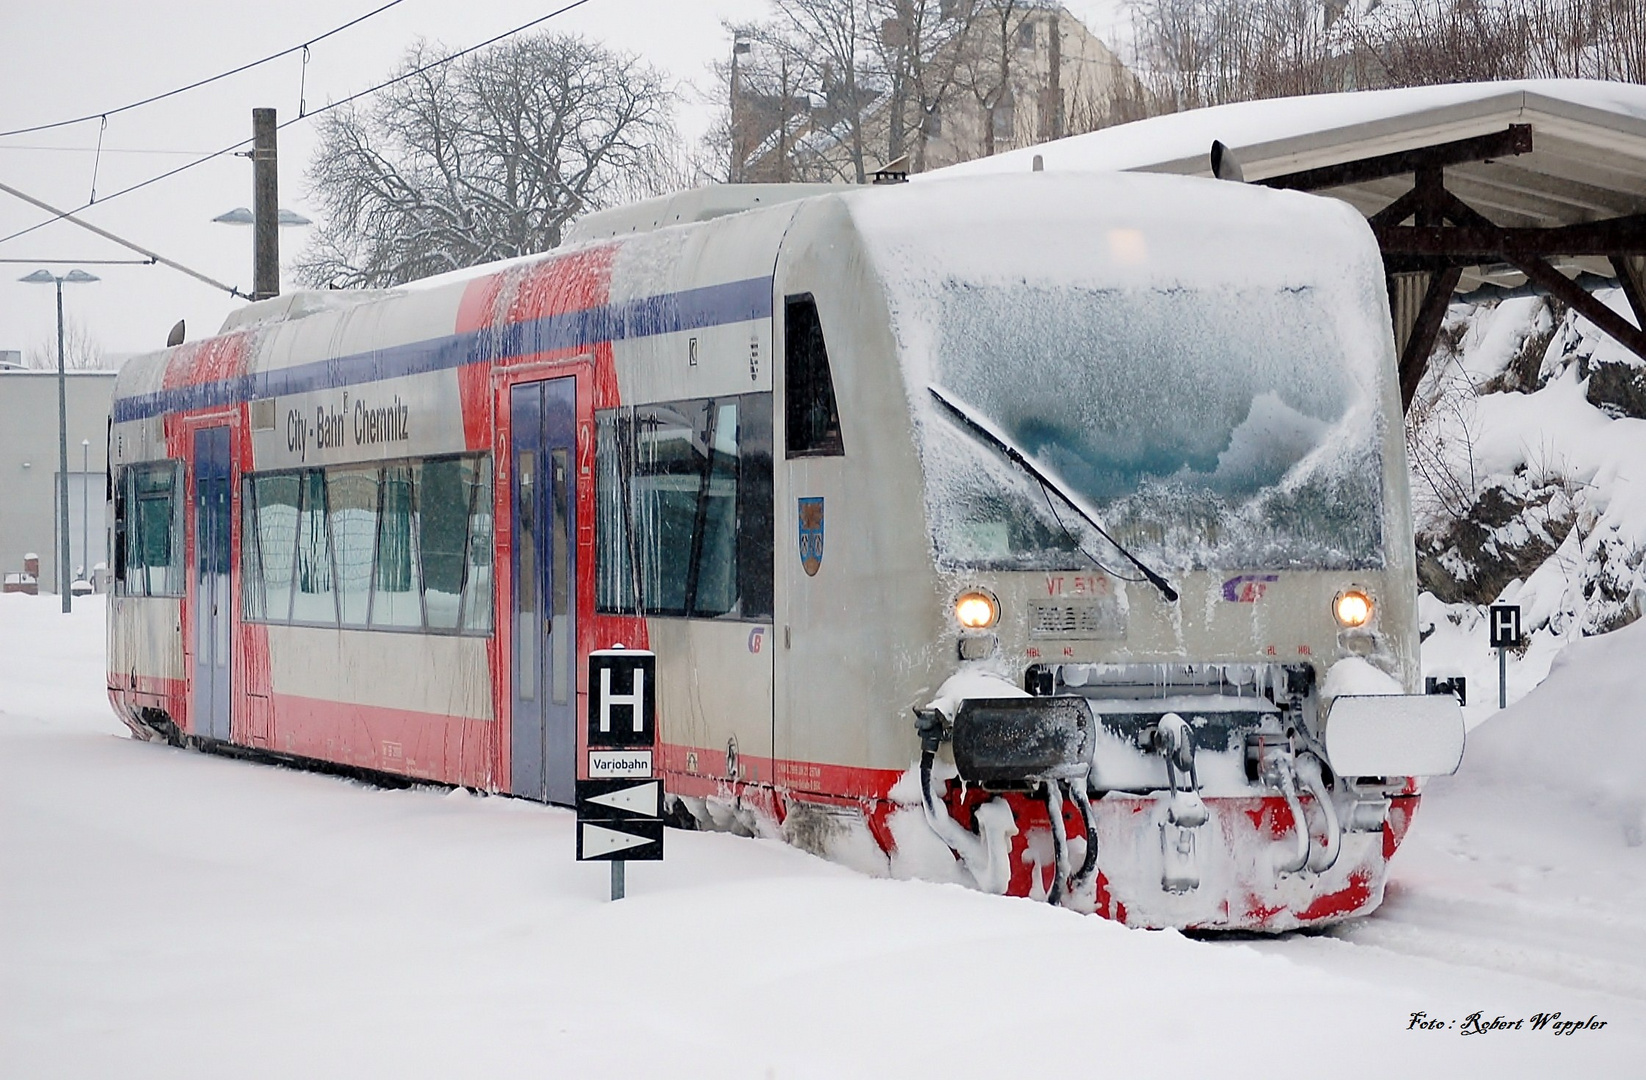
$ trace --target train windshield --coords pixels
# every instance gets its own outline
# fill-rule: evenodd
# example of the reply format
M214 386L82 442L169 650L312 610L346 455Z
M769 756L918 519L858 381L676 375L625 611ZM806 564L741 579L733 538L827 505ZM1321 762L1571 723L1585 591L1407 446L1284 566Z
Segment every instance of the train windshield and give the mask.
M1088 288L1027 282L978 284L951 280L937 290L928 341L931 382L986 420L1091 510L1115 539L1156 568L1362 568L1383 565L1382 461L1376 392L1347 358L1365 349L1343 339L1357 327L1315 288L1260 286ZM1005 569L1066 568L1081 565L1080 547L1100 558L1117 555L1060 497L952 417L931 410L920 423L929 510L939 557L948 565Z

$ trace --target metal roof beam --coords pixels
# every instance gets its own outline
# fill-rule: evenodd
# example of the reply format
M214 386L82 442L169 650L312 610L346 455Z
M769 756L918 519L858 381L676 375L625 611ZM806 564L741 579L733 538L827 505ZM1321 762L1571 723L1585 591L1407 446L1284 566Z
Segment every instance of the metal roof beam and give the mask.
M1567 304L1644 361L1646 361L1646 333L1629 322L1576 283L1569 280L1542 258L1531 256L1517 256L1508 260L1532 281Z
M1443 226L1373 225L1384 254L1441 257L1450 265L1470 265L1493 261L1513 261L1520 257L1577 256L1632 256L1646 254L1646 213L1601 221L1549 228L1501 228L1482 218L1462 224Z
M1388 178L1428 168L1436 168L1528 153L1532 150L1532 126L1528 124L1511 124L1504 131L1270 177L1254 182L1264 186L1305 191L1312 191Z
M1636 322L1642 329L1646 329L1646 259L1617 256L1612 256L1610 260L1619 282L1634 313Z
M1462 181L1469 185L1490 188L1583 209L1598 217L1612 217L1625 215L1640 209L1640 199L1626 192L1606 188L1541 170L1533 160L1523 162L1496 162L1489 168L1461 168L1449 174L1455 188Z

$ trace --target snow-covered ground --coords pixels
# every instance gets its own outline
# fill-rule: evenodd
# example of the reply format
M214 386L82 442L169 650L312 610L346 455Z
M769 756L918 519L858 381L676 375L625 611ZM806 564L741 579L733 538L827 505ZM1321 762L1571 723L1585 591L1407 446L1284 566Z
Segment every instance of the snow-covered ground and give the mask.
M66 619L50 597L0 596L0 1074L7 1077L444 1076L964 1077L1032 1074L1158 1076L1456 1075L1539 1076L1581 1068L1629 1076L1646 1057L1646 857L1625 795L1640 790L1639 678L1629 659L1646 654L1646 622L1570 648L1545 685L1477 730L1461 776L1433 783L1379 914L1328 935L1207 941L1133 930L1032 902L981 895L955 886L867 878L774 842L671 831L667 862L630 867L629 899L608 903L605 867L574 863L569 811L430 788L393 791L125 739L102 698L102 603L84 602ZM1462 1035L1466 1017L1524 1019L1553 1012L1606 1025L1557 1036L1552 1027ZM1457 1026L1412 1030L1413 1012ZM1591 790L1581 763L1607 767Z

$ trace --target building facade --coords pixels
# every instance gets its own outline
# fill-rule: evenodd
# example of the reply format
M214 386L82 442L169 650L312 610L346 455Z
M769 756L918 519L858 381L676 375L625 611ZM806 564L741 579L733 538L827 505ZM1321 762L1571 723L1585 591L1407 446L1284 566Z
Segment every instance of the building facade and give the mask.
M58 377L55 371L2 369L0 373L0 570L11 588L22 587L26 556L38 557L38 590L54 593L80 576L102 588L109 562L105 480L109 415L115 373L110 371L70 371L66 376L70 566L66 580L59 572L59 491Z
M899 158L905 171L922 172L1134 118L1125 109L1136 99L1135 78L1114 53L1076 17L1056 3L1013 3L970 6L968 18L945 18L924 30L938 44L925 50L912 40L904 44L898 19L880 28L887 48L900 58L901 79L879 76L880 87L859 85L854 94L833 83L807 90L799 60L783 66L780 80L766 70L764 83L750 76L733 86L731 178L738 182L851 181L859 179L858 156L862 155L863 178Z

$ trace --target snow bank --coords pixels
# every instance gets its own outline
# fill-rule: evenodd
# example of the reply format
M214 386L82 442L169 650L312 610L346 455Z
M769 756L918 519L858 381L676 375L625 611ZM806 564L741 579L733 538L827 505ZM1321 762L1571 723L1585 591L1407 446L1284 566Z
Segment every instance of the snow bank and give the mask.
M1646 689L1641 662L1646 659L1646 619L1614 632L1568 644L1553 660L1547 678L1521 700L1479 726L1470 736L1465 768L1503 786L1552 792L1622 829L1622 835L1632 847L1646 840Z

